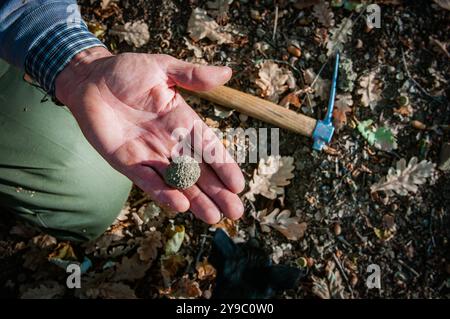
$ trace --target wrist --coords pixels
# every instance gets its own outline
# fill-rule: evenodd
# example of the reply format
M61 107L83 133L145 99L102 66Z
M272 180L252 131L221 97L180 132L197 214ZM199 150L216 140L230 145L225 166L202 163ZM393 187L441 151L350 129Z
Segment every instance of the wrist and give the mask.
M55 81L55 95L58 100L67 105L71 104L69 99L70 95L88 79L92 71L91 64L95 61L112 56L113 54L103 47L92 47L77 53L58 75Z

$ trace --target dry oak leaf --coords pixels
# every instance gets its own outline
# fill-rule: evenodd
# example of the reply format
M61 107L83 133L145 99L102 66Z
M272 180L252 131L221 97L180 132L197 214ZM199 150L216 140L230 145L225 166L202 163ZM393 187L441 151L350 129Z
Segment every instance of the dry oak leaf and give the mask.
M333 112L333 121L336 128L338 130L345 126L347 122L347 113L349 113L352 111L351 107L353 104L352 96L349 92L344 94L339 94L337 95Z
M21 299L54 299L63 296L65 292L66 288L55 281L51 281L44 283L35 288L31 288L27 290L21 295Z
M105 282L101 283L96 287L86 288L85 293L86 297L93 299L99 298L106 299L135 299L137 298L133 289L131 289L128 285L121 283L117 283Z
M311 277L313 281L312 293L318 297L322 299L345 299L349 296L345 293L345 289L342 282L342 278L339 272L335 267L335 263L332 261L328 261L325 268L326 276L325 278L320 278L313 275Z
M146 231L144 234L145 236L141 243L140 247L137 250L140 260L146 262L152 262L157 259L158 252L158 248L162 248L162 241L161 232L154 230L156 231Z
M300 10L307 8L316 4L319 3L320 0L304 0L300 1L294 1L294 7Z
M206 11L200 8L197 8L193 10L189 20L187 29L190 36L194 41L198 41L204 38L207 38L219 44L228 43L233 43L233 37L229 33L220 32L220 27L217 22L208 16Z
M121 280L129 281L133 281L141 278L145 276L146 271L151 267L151 263L147 262L142 262L140 259L138 254L134 254L132 257L128 258L127 256L123 256L121 263L116 266L116 271L114 277L114 281L123 281Z
M150 36L148 26L145 22L141 21L136 21L134 22L128 22L123 25L117 25L113 27L109 32L113 35L117 35L121 41L126 41L130 45L132 45L137 48L141 47L149 42Z
M289 156L281 156L279 155L275 156L271 155L266 159L260 159L258 167L254 172L253 177L249 184L250 189L245 195L250 201L255 201L254 195L259 194L270 199L275 199L279 195L284 195L284 186L290 185L290 181L294 176L293 171L295 167L293 164L294 158Z
M328 2L323 0L316 4L314 5L312 13L318 20L322 25L328 28L334 26L335 22L334 17L334 15L330 7Z
M331 30L330 31L330 36L326 45L327 49L327 56L334 55L336 51L344 52L344 45L352 34L352 20L348 18L343 18L341 23Z
M168 289L160 290L160 294L165 296L171 299L191 299L200 297L203 294L200 288L199 283L194 280L189 279L189 275L185 275Z
M382 178L379 182L371 186L371 192L385 191L388 196L393 195L394 192L399 195L404 196L408 194L408 192L416 193L418 189L418 185L424 184L427 178L431 176L434 170L435 164L425 160L418 162L417 157L412 157L407 166L405 158L398 161L395 168L391 167L388 172L387 176Z
M377 102L381 100L381 95L382 91L381 87L381 83L376 77L375 72L370 72L369 74L361 77L359 83L361 87L357 90L357 94L361 95L361 104L366 107L370 106L373 110Z
M280 211L280 209L276 208L269 214L267 214L268 210L265 209L256 213L253 217L259 221L263 232L269 232L270 228L274 228L283 234L287 239L292 240L298 240L304 237L305 232L307 228L307 223L305 222L299 223L300 218L296 216L291 216L291 212L287 210Z
M433 0L434 2L442 8L450 11L450 0Z
M207 258L204 258L202 262L197 263L196 268L197 273L197 277L199 280L214 279L216 275L216 270L207 260Z
M275 62L271 61L265 61L259 65L260 68L258 73L258 77L255 81L255 83L261 90L261 97L267 98L273 102L277 103L281 94L282 94L289 88L288 81L292 82L293 75L291 71L281 68ZM294 81L295 84L295 78Z

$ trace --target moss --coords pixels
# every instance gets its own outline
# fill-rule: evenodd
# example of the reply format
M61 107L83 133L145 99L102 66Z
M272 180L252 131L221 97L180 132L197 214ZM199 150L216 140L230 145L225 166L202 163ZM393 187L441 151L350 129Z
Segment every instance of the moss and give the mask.
M175 188L182 189L188 188L196 183L200 176L200 167L197 161L191 157L183 155L177 158L170 164L165 172L164 177L167 184Z

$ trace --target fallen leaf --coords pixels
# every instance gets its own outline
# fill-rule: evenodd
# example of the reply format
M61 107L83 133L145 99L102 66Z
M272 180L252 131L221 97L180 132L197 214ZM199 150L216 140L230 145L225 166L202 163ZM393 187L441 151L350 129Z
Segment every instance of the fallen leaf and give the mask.
M432 0L442 8L446 10L449 10L450 12L450 0Z
M211 229L215 229L213 230L220 228L224 230L232 238L238 235L237 223L234 220L224 217L219 223L212 225Z
M187 262L185 257L177 254L175 255L165 256L165 255L161 257L161 273L163 278L164 284L164 286L169 287L173 277L177 274L180 269L186 266Z
M376 129L372 127L373 121L369 119L369 120L362 121L358 123L357 128L363 137L367 140L370 145L373 145L379 149L385 151L391 151L398 148L396 137L392 131L392 130L386 127L380 127Z
M36 236L31 239L31 242L38 247L42 249L51 247L57 244L57 239L52 236L46 234L42 234Z
M330 89L331 81L322 79L321 77L316 75L316 74L311 67L303 72L304 78L306 84L311 86L311 87L314 91L315 96L319 97L321 99L320 100L324 101L328 99L328 97Z
M61 298L65 293L66 288L55 281L50 281L45 283L41 284L37 287L28 289L21 295L20 299L52 299Z
M376 76L374 72L370 72L369 74L361 77L359 83L361 88L357 89L357 94L361 95L361 104L366 107L370 106L373 110L377 102L381 100L381 96L382 90L380 81L375 78Z
M424 184L427 178L431 176L434 170L435 164L425 160L418 162L417 157L412 157L407 166L405 158L398 161L395 168L390 168L386 177L384 177L377 183L371 186L371 192L384 191L389 196L395 192L399 195L404 196L408 194L408 192L416 193L418 189L418 185Z
M106 283L101 283L96 287L91 287L85 290L86 297L93 299L101 298L104 299L135 299L137 298L133 289L129 286L123 283L105 282Z
M320 0L304 0L300 1L294 1L294 7L300 10L302 10L306 8L310 7L318 3L319 3Z
M280 209L276 208L269 215L267 209L260 211L253 215L255 219L259 221L261 226L262 231L266 232L270 232L270 227L275 229L282 233L287 239L292 240L298 240L304 237L307 226L306 222L299 223L300 218L296 216L291 216L291 212L288 210L284 210L280 211Z
M116 271L114 277L114 281L134 281L138 279L143 278L146 272L150 267L152 263L141 261L138 254L134 254L132 257L128 258L127 256L123 256L121 263L116 266Z
M301 104L301 102L298 96L298 95L293 92L291 92L284 97L279 104L282 106L286 107L293 106L296 108L300 108Z
M200 288L199 283L193 280L189 279L189 275L185 275L168 289L159 292L171 299L191 299L200 297L203 294Z
M351 112L352 111L351 107L353 104L352 96L349 92L344 94L337 94L333 112L333 122L337 130L339 130L346 125L347 121L347 114Z
M234 112L234 110L214 105L214 115L222 119L230 117Z
M265 61L259 65L258 77L255 81L255 83L261 90L261 97L267 98L273 102L277 103L281 94L283 94L287 90L289 86L287 82L293 76L291 71L284 69L279 67L278 64L272 61Z
M141 243L139 249L138 247L137 252L141 261L152 263L157 258L158 252L158 248L162 248L162 243L161 232L154 230L156 231L148 231L144 233L144 237Z
M148 26L145 22L141 21L136 21L132 22L128 22L123 25L116 25L109 31L113 35L117 35L121 41L126 41L129 45L133 45L134 47L139 48L148 43L150 36Z
M334 16L333 12L331 10L328 2L323 0L318 3L314 5L312 13L318 20L322 25L328 28L334 26L335 23Z
M232 0L214 0L212 1L208 1L206 4L209 13L214 17L216 17L217 22L225 24L228 20L228 15L229 5L234 1Z
M290 181L294 176L293 171L295 167L293 164L294 158L289 156L275 156L271 155L266 159L260 159L258 167L254 172L253 178L249 183L250 190L245 195L250 201L255 201L254 195L259 194L270 199L275 199L279 195L284 195L284 186L290 185Z
M220 27L217 22L208 16L206 11L200 8L197 8L193 10L189 20L187 29L190 36L194 41L198 41L204 38L207 38L214 42L217 42L218 44L229 43L233 43L233 37L229 33L220 32Z
M344 44L348 41L349 37L352 33L352 20L348 18L344 18L341 23L331 30L330 31L330 36L326 45L327 49L327 56L332 56L337 51L343 52Z
M216 269L208 262L207 258L204 258L202 262L197 263L196 268L197 274L197 278L200 280L210 280L215 278L216 274Z
M326 274L325 278L320 278L316 276L311 276L313 282L312 293L318 297L322 299L347 299L348 295L345 291L345 289L343 285L342 278L339 272L335 267L334 261L328 261L325 270Z

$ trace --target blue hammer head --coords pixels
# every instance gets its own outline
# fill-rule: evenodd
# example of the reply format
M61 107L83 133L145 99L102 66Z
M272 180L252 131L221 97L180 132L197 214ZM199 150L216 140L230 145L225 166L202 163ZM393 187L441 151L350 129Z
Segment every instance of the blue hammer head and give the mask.
M322 120L318 120L312 136L313 140L313 149L318 150L318 151L322 150L323 146L331 141L333 134L335 129L333 125L332 118L333 111L336 92L336 86L338 74L340 53L337 51L336 55L333 73L333 75L330 93L330 97L327 112L325 118Z

